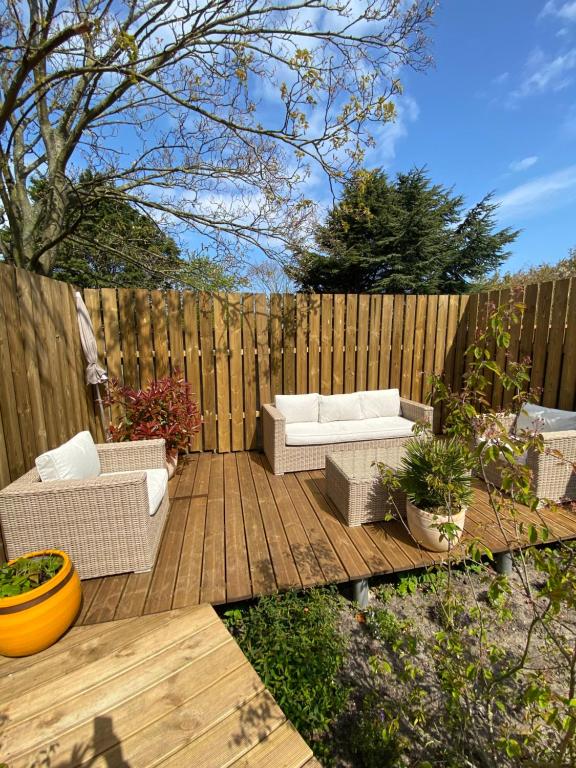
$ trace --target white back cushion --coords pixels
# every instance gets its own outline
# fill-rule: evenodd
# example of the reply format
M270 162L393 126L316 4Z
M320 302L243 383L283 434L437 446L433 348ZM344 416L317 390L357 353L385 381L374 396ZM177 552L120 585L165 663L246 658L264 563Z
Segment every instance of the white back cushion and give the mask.
M336 421L341 421L358 420L363 418L361 403L359 393L325 396L320 395L319 406L319 422L324 423Z
M364 391L359 393L364 418L395 417L399 416L401 412L399 389L388 389L384 390Z
M284 416L287 423L318 422L318 409L319 393L311 393L313 394L289 395L275 395L275 406Z
M59 447L43 454L36 458L35 464L42 481L59 480L77 480L100 476L101 471L100 460L92 436L87 430L78 434Z
M543 432L551 432L572 430L576 430L576 412L567 411L544 407L539 405L529 404L524 404L516 422L516 431L518 432L523 429L532 431Z

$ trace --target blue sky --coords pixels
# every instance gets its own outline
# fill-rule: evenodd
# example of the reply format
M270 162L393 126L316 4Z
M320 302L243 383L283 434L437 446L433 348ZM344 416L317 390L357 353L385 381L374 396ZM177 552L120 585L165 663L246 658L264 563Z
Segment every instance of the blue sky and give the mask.
M524 230L510 249L514 252L503 268L513 270L546 261L554 262L565 256L576 241L576 0L444 0L439 7L431 33L435 66L425 73L405 71L402 78L406 92L399 102L399 120L384 129L378 139L378 147L367 156L367 167L381 166L392 173L426 165L433 180L451 186L472 205L492 189L503 203L499 215L501 224Z

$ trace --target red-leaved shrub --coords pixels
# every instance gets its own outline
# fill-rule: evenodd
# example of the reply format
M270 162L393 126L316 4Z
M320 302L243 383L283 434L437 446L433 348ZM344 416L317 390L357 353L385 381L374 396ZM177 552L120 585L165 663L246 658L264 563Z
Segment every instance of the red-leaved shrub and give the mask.
M109 428L111 439L115 442L165 438L167 457L187 448L189 439L199 430L201 421L198 405L192 396L190 385L186 382L179 371L175 371L173 375L150 383L146 388L138 390L122 385L114 379L110 383L107 397L105 402L107 406L118 405L122 408L124 415L118 424L111 424Z

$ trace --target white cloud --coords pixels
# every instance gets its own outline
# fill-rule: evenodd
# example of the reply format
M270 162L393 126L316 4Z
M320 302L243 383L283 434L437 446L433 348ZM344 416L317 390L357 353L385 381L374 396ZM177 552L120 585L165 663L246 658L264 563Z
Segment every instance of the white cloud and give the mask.
M557 0L548 0L539 15L539 18L543 18L547 16L553 16L568 21L572 21L576 22L576 0L567 0L564 2L557 2Z
M520 85L510 96L513 103L528 96L549 91L560 91L571 84L576 73L576 46L563 53L554 57L547 57L541 49L534 50L526 64L524 77Z
M396 102L396 119L392 122L385 123L373 132L376 146L366 153L366 159L370 164L387 165L396 157L396 144L407 135L409 123L414 123L419 117L420 109L415 99L405 93Z
M530 182L517 186L501 196L496 201L500 206L500 213L503 218L520 217L540 212L570 201L576 198L576 165L572 165L559 171L539 177Z
M520 172L528 169L534 165L538 160L538 156L529 156L517 161L515 161L510 163L509 168L512 172Z
M492 83L496 85L501 85L505 83L509 80L510 75L508 71L505 71L500 74L492 79Z

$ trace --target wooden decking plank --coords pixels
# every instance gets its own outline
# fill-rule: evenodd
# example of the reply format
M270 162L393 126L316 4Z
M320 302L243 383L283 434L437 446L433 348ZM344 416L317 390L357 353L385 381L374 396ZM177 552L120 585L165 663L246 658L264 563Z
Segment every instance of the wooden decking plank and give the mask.
M160 703L157 712L164 711L151 722L146 718L148 722L122 741L122 755L127 765L146 768L160 764L164 766L184 765L188 768L212 765L211 760L232 741L231 735L236 732L234 725L226 722L230 716L238 715L254 698L257 703L262 696L267 703L273 701L256 674L248 663L235 668L223 679L218 673L218 668L226 662L221 653L211 659L212 667L216 668L217 683L198 692L198 685L190 676L186 682L180 679L176 685L173 679L168 678L155 688L155 697ZM114 746L102 751L98 744L96 748L105 763L114 765ZM138 719L143 706L136 699L131 702L132 719ZM225 744L211 743L215 735ZM221 762L215 766L221 766L227 763Z
M158 653L145 654L137 659L137 664L116 676L113 681L106 679L101 684L81 692L68 702L57 697L50 718L36 717L32 720L18 720L14 725L8 724L5 730L5 749L16 759L46 747L56 730L58 734L57 753L71 753L78 744L90 744L94 737L94 700L98 702L99 717L108 717L115 725L115 736L108 737L117 743L119 735L116 729L123 720L123 710L129 707L128 701L133 700L141 707L146 706L146 715L133 719L132 732L142 731L142 719L150 715L151 697L158 694L158 688L164 686L168 679L173 686L179 684L207 688L221 677L225 669L229 672L246 664L245 658L230 636L224 636L218 631L220 623L215 614L209 621L177 641L161 643ZM131 725L127 722L123 734L124 738ZM99 748L108 748L103 744L100 739Z
M108 576L103 578L87 612L84 618L84 624L96 623L108 621L112 619L119 603L128 578L126 574L117 574L119 575Z
M154 570L145 572L129 574L122 596L115 613L114 619L122 619L136 617L142 615L153 576Z
M276 476L268 471L267 478L287 536L295 563L303 586L308 587L324 583L324 576L302 523L295 509L290 496L287 490L282 476Z
M283 590L293 588L301 588L302 584L294 560L293 555L266 476L266 471L263 465L261 457L257 454L252 454L249 460L267 540L278 589Z
M248 460L247 453L237 454L237 463L241 498L244 517L246 538L253 595L270 594L276 590L276 584L260 511Z
M115 645L120 648L123 642L128 642L126 634L135 629L130 626L131 620L119 622L95 624L83 627L77 627L62 638L55 644L41 653L26 657L19 658L17 662L4 656L2 662L11 666L10 675L0 676L0 696L3 702L13 696L21 696L31 689L51 681L57 681L62 675L81 667L89 661L93 661Z
M398 537L408 540L408 534L400 523L396 521L390 521L383 523L376 523L364 525L363 529L393 567L394 572L420 567L413 559L407 556L403 549L398 546Z
M199 454L194 454L187 457L181 464L181 468L179 468L179 482L174 496L190 498L194 493L194 487L199 458Z
M268 691L264 690L235 709L223 720L215 721L214 725L199 737L188 743L180 750L162 762L163 768L221 768L237 761L244 756L258 743L282 725L287 720ZM249 768L251 763L243 762ZM278 764L274 761L275 768Z
M67 670L65 686L55 686L51 680L35 688L34 697L7 698L3 702L3 713L9 722L32 720L60 704L126 672L137 667L143 657L152 656L165 646L174 644L191 633L191 619L188 613L184 612L171 618L169 635L165 631L166 618L160 615L149 618L154 620L131 622L129 632L123 626L124 634L119 636L115 629L115 623L109 624L111 635L109 639L105 637L93 640L85 647L85 655L78 654L84 663ZM194 616L194 630L215 623L215 614L213 610L207 611L205 607Z
M226 585L226 596L228 602L244 600L252 598L252 592L245 535L244 523L235 454L230 453L224 456L225 529Z
M82 601L80 611L75 621L75 624L83 624L86 616L91 606L93 600L100 586L101 579L94 578L96 579L85 580L81 582L82 588Z
M186 524L189 503L188 499L178 498L173 500L171 506L159 550L155 567L144 606L144 614L149 614L161 611L168 611L172 606L173 594L177 576L183 540L182 533Z
M295 474L284 475L284 483L302 523L308 534L308 538L324 575L325 583L348 581L348 575L325 531L317 517L313 507L308 499Z
M211 462L209 488L204 539L203 569L200 596L201 602L208 602L214 604L226 602L225 542L224 521L224 498L223 455L214 455Z
M349 578L353 580L369 577L371 573L370 569L348 536L347 529L339 520L330 507L325 497L318 489L315 481L307 471L299 474L299 479L304 491L310 502L314 507L317 515L348 574Z
M289 721L286 721L252 748L249 752L230 764L230 768L272 768L300 768L309 760L312 753L310 748Z

